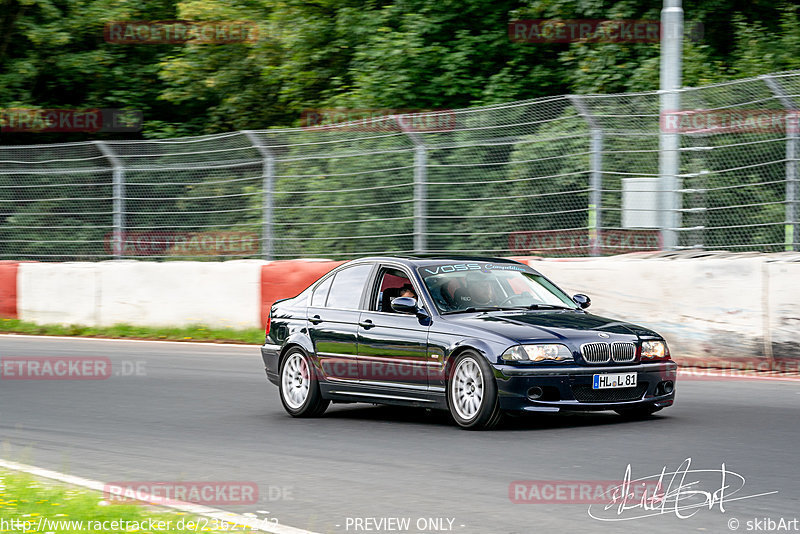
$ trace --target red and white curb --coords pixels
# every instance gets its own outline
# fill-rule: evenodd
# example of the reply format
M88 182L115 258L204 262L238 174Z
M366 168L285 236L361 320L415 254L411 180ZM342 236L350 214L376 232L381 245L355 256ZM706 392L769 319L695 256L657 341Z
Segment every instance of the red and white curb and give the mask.
M162 497L147 494L137 493L136 499L144 503L159 502L158 507L171 509L231 524L242 525L252 530L274 534L318 534L310 531L229 512L216 508L180 501L172 501L161 505ZM53 480L67 484L82 487L104 493L123 496L127 499L131 497L123 494L122 489L118 491L100 481L92 480L15 462L0 459L0 468L26 473L34 476Z

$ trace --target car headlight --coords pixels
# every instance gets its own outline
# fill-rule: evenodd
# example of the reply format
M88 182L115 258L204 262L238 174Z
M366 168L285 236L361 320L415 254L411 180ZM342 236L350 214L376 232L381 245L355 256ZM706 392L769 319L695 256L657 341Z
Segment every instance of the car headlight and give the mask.
M533 344L529 345L516 345L506 350L501 357L504 361L572 361L573 357L571 352L565 345L557 344Z
M643 341L642 346L641 359L662 359L669 358L669 352L665 342L659 341Z

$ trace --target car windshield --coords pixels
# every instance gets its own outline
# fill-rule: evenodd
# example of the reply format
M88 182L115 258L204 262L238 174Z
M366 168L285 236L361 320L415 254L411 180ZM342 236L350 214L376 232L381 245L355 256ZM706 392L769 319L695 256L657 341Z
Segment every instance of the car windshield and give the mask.
M450 263L419 267L418 271L439 311L445 313L452 313L498 309L576 309L577 305L561 290L542 276L528 271L522 265L474 262L470 263Z

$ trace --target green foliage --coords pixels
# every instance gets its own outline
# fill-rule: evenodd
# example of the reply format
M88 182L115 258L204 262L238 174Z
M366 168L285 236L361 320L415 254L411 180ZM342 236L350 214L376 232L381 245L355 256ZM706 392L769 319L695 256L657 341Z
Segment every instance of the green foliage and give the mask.
M143 531L154 525L165 534L185 534L202 529L211 534L229 533L238 534L249 531L247 526L200 518L173 510L161 509L145 505L111 501L104 493L59 483L4 469L0 471L0 512L5 522L30 533L40 524L48 525L49 529L60 534L73 534L102 531L108 534L125 534L136 531Z
M576 42L568 44L513 43L506 35L509 20L537 18L589 19L594 18L659 19L660 4L646 1L504 0L325 0L314 2L259 0L158 0L150 3L137 0L3 0L0 18L0 107L117 107L143 110L145 118L144 137L165 137L297 124L301 110L326 107L455 108L567 93L607 93L658 89L658 44ZM692 86L800 67L800 20L796 6L787 0L687 0L684 4L687 24L702 24L702 35L695 42L685 41L684 82ZM103 42L104 23L123 20L176 20L247 20L257 22L260 38L256 42L224 45L122 45ZM4 137L4 143L20 144L86 138L85 134L38 135L20 134Z

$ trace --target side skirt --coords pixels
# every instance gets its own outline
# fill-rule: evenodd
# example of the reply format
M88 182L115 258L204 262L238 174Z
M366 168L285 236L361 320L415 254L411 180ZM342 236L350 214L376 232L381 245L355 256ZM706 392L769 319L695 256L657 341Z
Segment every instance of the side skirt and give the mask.
M354 383L335 383L328 382L320 384L322 396L333 401L370 403L443 409L447 409L444 391L435 391L403 388L397 387L384 387L366 386Z

